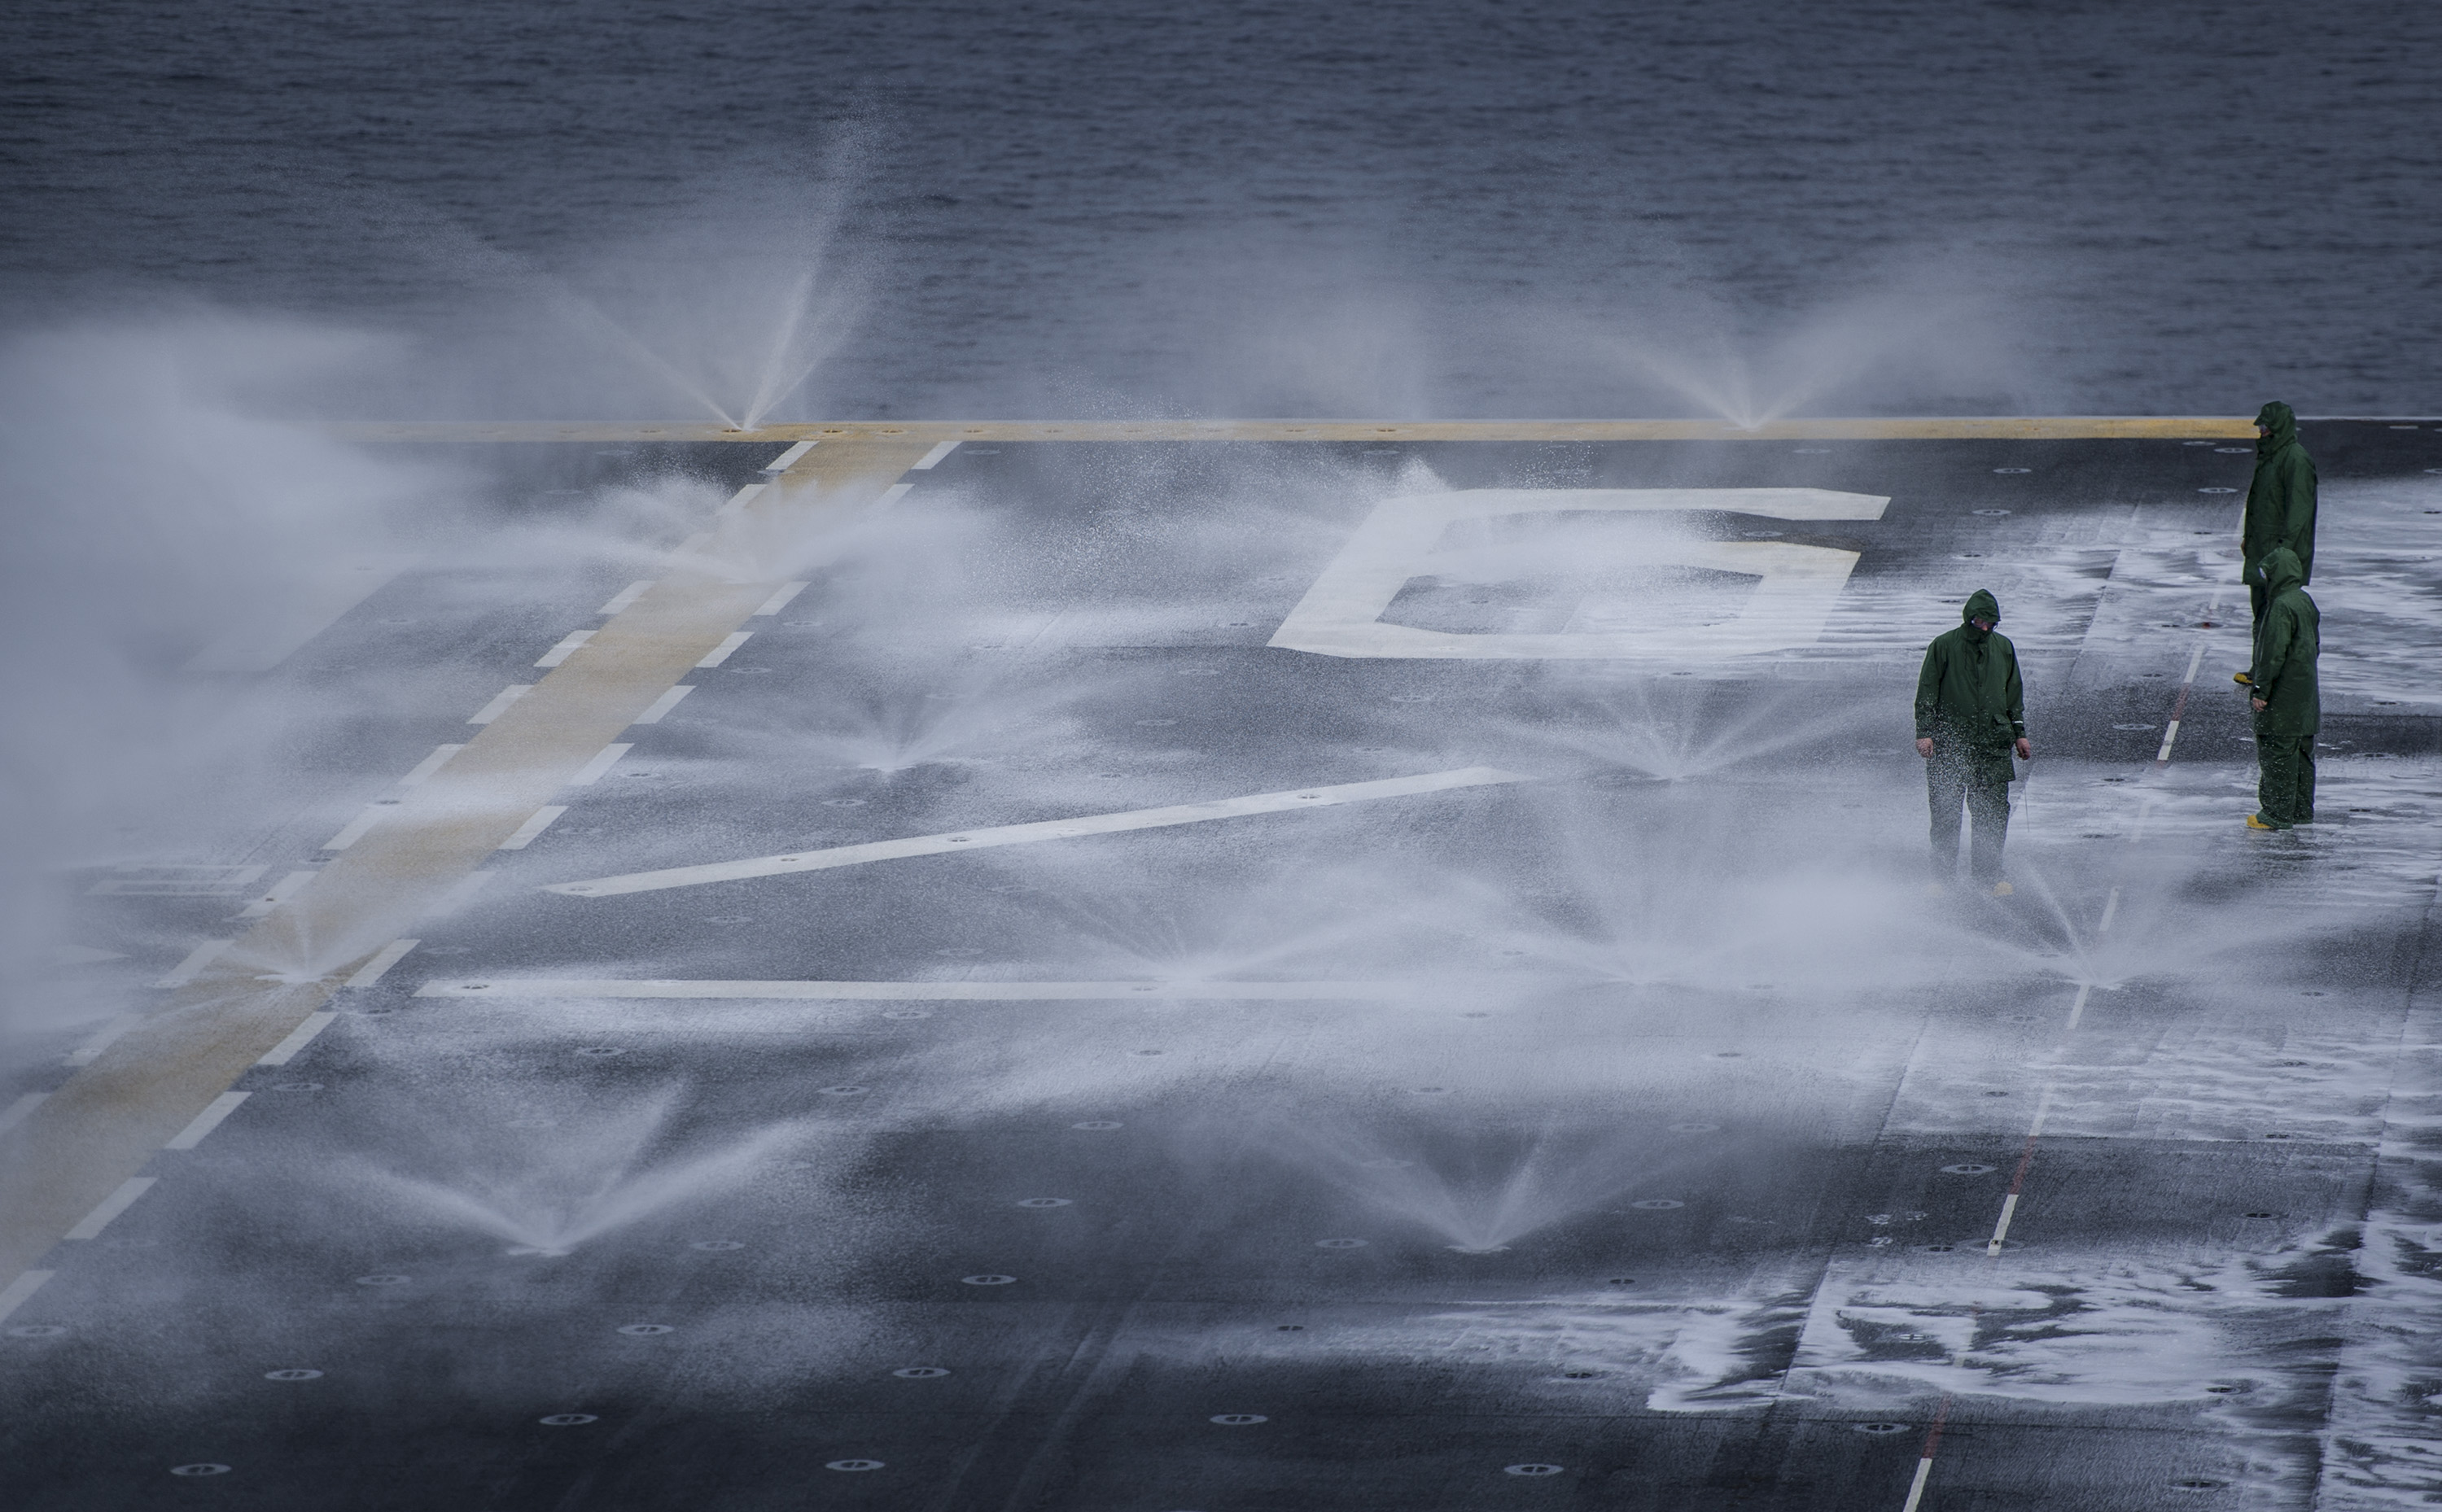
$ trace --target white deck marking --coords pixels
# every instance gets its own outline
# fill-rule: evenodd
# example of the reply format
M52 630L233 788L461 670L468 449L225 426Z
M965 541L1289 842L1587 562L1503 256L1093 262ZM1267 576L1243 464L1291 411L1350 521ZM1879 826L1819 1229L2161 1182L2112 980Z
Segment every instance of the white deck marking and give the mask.
M510 684L465 721L475 725L486 725L495 720L514 703L532 688L532 684Z
M1641 542L1636 548L1643 563L1704 569L1758 580L1735 607L1725 596L1721 617L1662 628L1620 624L1564 633L1452 632L1388 623L1382 617L1411 580L1438 572L1453 558L1438 549L1452 526L1465 521L1555 512L1629 513L1683 512L1731 513L1795 520L1880 520L1888 498L1806 488L1747 489L1478 489L1391 498L1378 504L1270 637L1269 646L1333 656L1446 659L1692 659L1707 661L1815 645L1860 554L1777 541L1689 538Z
M1213 820L1531 780L1521 774L1485 766L1434 774L1264 793L1206 802L920 836L766 857L601 878L551 885L544 890L581 896L607 896L860 865L870 862L1189 824Z
M2173 719L2166 722L2164 735L2155 758L2157 764L2168 761L2181 722L2179 719Z
M813 440L803 440L792 446L763 466L762 471L766 473L777 473L785 471L809 453L818 443Z
M49 1096L48 1092L29 1092L22 1095L13 1101L6 1110L0 1110L0 1133L4 1133L23 1120Z
M699 669L718 668L753 635L753 631L737 631L730 634L717 647L696 665Z
M324 1011L311 1013L293 1030L257 1062L258 1066L285 1066L337 1017L336 1013Z
M913 484L902 483L896 483L885 489L871 507L876 512L886 510L893 506L912 490Z
M754 611L752 618L775 614L785 608L811 584L803 581L793 581L785 584Z
M556 820L567 811L566 806L546 806L539 809L497 847L501 850L524 849Z
M478 870L468 874L449 888L425 917L436 919L449 916L468 905L497 874L489 870Z
M588 786L599 781L632 747L632 743L611 743L592 757L569 779L567 786Z
M1115 999L1286 1001L1392 1000L1406 997L1416 990L1409 984L1375 981L897 981L486 978L425 984L416 993L418 997L985 1001L1042 1001Z
M83 1066L91 1064L113 1043L143 1022L143 1014L121 1014L105 1021L83 1045L64 1058L64 1064L72 1066Z
M651 704L631 722L639 725L659 723L688 694L694 690L694 684L675 684L656 698Z
M289 873L232 917L239 920L250 920L265 917L307 884L319 874L315 871L300 869Z
M2066 1027L2067 1030L2075 1030L2079 1026L2091 991L2091 984L2081 984L2076 994Z
M2110 930L2117 909L2121 895L2121 888L2115 885L2108 893L2105 906L2099 920L2097 929L2098 934L2106 933Z
M193 1149L251 1094L244 1091L232 1091L219 1095L181 1131L163 1145L163 1150L181 1151Z
M938 444L920 460L911 465L910 470L931 470L953 452L962 443L958 440L951 440Z
M647 579L634 581L604 603L596 611L600 615L608 616L616 615L630 607L659 580Z
M2191 684L2197 675L2205 647L2201 639L2196 646L2182 682Z
M341 850L347 848L373 829L386 814L389 805L369 805L320 847L322 850Z
M99 1204L62 1237L66 1240L90 1240L98 1237L104 1228L143 1195L157 1179L154 1177L137 1177L128 1179Z
M716 516L721 518L733 517L742 512L755 498L767 489L769 483L754 483L743 485L716 511Z
M1921 1503L1934 1460L1931 1455L1923 1455L1920 1459L1902 1512L1917 1512Z
M169 973L154 984L157 989L173 989L184 986L234 943L233 939L212 939L198 945Z
M583 647L596 632L592 628L570 632L533 664L538 668L556 667L564 663L575 650Z
M4 1288L0 1288L0 1321L4 1321L55 1274L53 1270L38 1269L24 1271Z
M374 956L343 986L352 989L372 988L394 965L421 942L415 938L399 938L392 941Z
M433 775L456 755L465 748L463 744L452 743L438 745L433 752L398 781L397 786L404 787L419 786Z

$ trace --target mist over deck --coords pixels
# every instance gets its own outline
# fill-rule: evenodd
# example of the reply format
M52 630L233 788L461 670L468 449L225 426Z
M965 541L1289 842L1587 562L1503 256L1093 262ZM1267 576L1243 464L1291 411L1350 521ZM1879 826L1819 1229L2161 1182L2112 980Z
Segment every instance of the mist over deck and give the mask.
M2442 1068L2434 1061L2442 421L2308 420L2322 479L2323 799L2312 829L2249 834L2248 613L2234 556L2252 428L2228 416L1917 421L1339 421L349 426L346 445L475 479L486 527L444 550L323 564L181 664L201 696L268 714L189 846L79 869L60 996L137 1004L10 1068L0 1310L11 1481L26 1508L810 1506L984 1509L2378 1507L2430 1502L2442 1409ZM1993 590L2025 667L2035 760L2013 793L2009 898L1925 891L1923 784L1907 714L1919 657L1974 588Z

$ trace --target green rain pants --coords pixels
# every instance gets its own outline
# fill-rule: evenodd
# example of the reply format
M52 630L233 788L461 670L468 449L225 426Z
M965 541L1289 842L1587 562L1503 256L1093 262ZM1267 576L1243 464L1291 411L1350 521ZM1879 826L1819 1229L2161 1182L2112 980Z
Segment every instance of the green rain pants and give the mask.
M2314 737L2278 728L2270 721L2270 711L2256 711L2253 720L2259 765L2259 818L2278 828L2313 821L2315 778Z
M2002 856L2009 818L2008 787L2013 775L2009 749L1967 750L1959 741L1937 737L1935 755L1926 760L1932 869L1936 882L1952 882L1958 867L1962 803L1973 826L1971 865L1975 881L1987 886L2002 880Z

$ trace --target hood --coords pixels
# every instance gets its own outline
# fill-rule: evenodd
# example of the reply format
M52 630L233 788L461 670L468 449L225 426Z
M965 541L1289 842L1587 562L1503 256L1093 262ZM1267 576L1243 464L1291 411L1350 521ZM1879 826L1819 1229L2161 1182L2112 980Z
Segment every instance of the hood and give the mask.
M2287 547L2275 549L2265 557L2262 564L2269 597L2274 597L2290 589L2301 587L2305 579L2303 567L2295 554Z
M2296 418L2292 408L2286 403L2275 401L2264 404L2254 422L2268 432L2257 441L2256 449L2259 460L2268 459L2282 447L2297 441Z
M1996 598L1989 590L1978 589L1969 596L1962 609L1961 618L1970 641L1981 641L1986 634L1970 622L1978 617L1988 618L1997 624L2000 619L2000 612Z

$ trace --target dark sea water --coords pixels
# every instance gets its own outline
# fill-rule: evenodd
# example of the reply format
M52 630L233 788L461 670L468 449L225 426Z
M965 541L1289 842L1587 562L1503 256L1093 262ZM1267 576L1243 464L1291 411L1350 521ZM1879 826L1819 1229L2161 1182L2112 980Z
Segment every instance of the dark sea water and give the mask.
M812 306L842 337L818 373L771 416L1166 413L1612 414L1878 410L2241 411L2279 395L2311 413L2440 410L2442 8L2398 4L148 4L17 0L8 27L0 294L15 325L158 318L194 304L382 337L316 396L330 410L700 416L635 350L567 312L573 289L669 364L718 388L754 365L793 282L823 252Z

